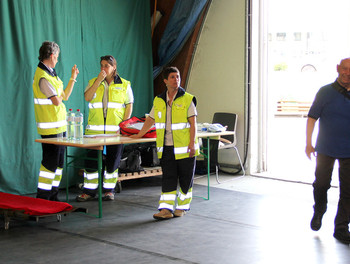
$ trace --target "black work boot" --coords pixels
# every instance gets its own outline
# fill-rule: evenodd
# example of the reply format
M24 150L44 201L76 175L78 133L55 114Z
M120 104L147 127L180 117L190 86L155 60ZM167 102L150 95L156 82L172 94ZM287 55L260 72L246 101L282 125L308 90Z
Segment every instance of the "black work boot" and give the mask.
M324 212L322 213L323 212L314 211L314 214L310 224L311 229L315 231L317 231L321 228L322 224L322 218L324 214Z
M342 243L346 244L350 244L350 234L348 230L349 229L344 228L342 229L335 229L334 234L333 233L334 238L335 238Z

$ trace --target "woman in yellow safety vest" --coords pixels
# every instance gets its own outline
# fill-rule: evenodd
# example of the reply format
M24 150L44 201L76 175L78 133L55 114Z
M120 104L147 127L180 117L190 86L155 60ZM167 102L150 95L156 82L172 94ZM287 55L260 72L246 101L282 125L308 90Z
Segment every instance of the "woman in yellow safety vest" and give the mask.
M36 123L38 132L42 138L53 138L62 137L66 130L66 109L63 100L68 100L72 92L79 70L75 64L72 69L71 77L65 90L63 90L63 83L57 75L54 68L57 63L60 50L58 45L54 42L44 41L39 50L39 63L35 73L33 83L34 105ZM41 164L38 181L37 198L41 198L49 200L58 201L58 189L62 176L62 171L64 160L65 147L51 144L42 144L43 158Z
M196 136L196 118L197 114L196 107L196 98L192 95L186 92L180 85L180 75L179 70L175 67L168 67L163 72L163 79L168 89L155 98L153 103L153 107L142 128L138 134L130 137L137 138L141 138L155 123L157 135L156 143L157 145L157 153L160 160L163 174L162 181L162 190L158 208L159 212L153 215L154 218L160 220L183 216L186 212L190 210L190 205L192 198L192 190L196 156L199 154L199 148ZM179 191L177 191L178 181L180 186Z
M130 118L132 112L134 100L130 82L120 77L117 72L117 62L113 56L108 55L101 57L100 62L101 70L97 77L90 80L85 90L85 99L89 104L89 116L85 134L89 135L100 134L114 134L119 133L119 123ZM106 146L106 157L103 181L103 189L104 195L103 200L108 201L114 200L114 191L118 178L118 169L123 149L123 145ZM96 196L98 185L98 179L97 162L93 160L87 160L85 163L83 193L77 196L76 200L80 202L91 200ZM89 157L97 157L97 151L90 151L88 154Z

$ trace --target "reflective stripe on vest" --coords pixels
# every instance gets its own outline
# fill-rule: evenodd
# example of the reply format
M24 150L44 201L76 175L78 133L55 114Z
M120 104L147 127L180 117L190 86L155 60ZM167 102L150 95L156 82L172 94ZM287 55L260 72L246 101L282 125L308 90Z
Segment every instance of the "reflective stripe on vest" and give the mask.
M162 153L163 151L163 147L157 147L157 152L158 152Z
M109 131L110 132L114 132L119 131L120 127L117 125L116 126L110 125L106 125L105 128L106 128L106 132Z
M94 103L89 103L89 108L102 108L103 106L102 102L98 102Z
M87 127L85 128L97 131L104 131L104 125L87 125Z
M174 152L175 156L177 154L183 154L187 153L188 147L174 147Z
M166 125L165 123L156 123L155 125L156 129L165 129Z
M172 130L180 130L188 128L190 128L190 124L188 123L179 123L177 124L172 124L171 127Z
M34 104L43 105L51 105L53 104L51 100L49 99L42 99L34 98Z
M125 104L109 102L108 101L107 108L114 109L125 108ZM89 108L92 109L103 108L103 103L101 102L96 102L94 103L89 103Z
M119 108L125 108L125 104L118 103L108 102L107 107L110 108L118 109Z
M107 126L101 125L87 125L87 129L96 131L105 132L103 131L115 132L119 131L120 127L116 125L117 126L109 125L105 125Z
M66 120L62 120L62 121L55 122L43 123L37 123L37 127L40 128L45 129L56 128L61 127L66 125Z

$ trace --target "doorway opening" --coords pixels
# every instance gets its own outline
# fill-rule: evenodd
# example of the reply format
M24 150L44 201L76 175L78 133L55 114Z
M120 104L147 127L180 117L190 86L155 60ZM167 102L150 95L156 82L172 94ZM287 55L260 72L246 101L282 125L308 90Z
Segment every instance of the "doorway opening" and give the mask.
M258 105L252 113L257 127L256 133L252 135L252 141L257 143L258 147L252 150L252 161L258 165L252 167L251 174L266 177L298 182L312 183L314 179L315 160L308 160L305 154L306 134L306 121L309 108L319 88L334 81L337 77L336 66L342 58L350 57L350 19L346 12L350 9L350 2L346 0L323 1L315 0L304 1L300 0L291 1L267 0L265 1L253 1L253 16L258 17L253 25L252 34L254 39L260 43L256 45L258 51L253 53L252 59L255 64L255 83L252 87L253 103ZM335 168L332 186L338 184L337 168ZM313 135L316 140L317 132L317 125ZM313 10L317 5L317 13ZM254 68L251 75L254 76Z

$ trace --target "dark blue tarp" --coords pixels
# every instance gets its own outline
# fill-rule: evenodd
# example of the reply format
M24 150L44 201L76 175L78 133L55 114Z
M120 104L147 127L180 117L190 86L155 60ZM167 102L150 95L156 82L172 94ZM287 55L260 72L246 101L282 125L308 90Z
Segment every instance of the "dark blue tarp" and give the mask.
M174 6L169 20L160 42L158 50L159 65L153 67L153 78L155 79L162 70L178 53L181 49L192 32L208 0L177 0Z

